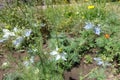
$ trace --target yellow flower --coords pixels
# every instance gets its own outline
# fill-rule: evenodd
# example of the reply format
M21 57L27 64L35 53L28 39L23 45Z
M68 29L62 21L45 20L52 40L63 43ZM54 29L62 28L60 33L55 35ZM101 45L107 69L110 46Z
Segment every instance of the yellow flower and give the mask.
M90 0L85 0L87 2Z
M88 5L88 9L94 9L96 7L94 5L90 5L89 7Z

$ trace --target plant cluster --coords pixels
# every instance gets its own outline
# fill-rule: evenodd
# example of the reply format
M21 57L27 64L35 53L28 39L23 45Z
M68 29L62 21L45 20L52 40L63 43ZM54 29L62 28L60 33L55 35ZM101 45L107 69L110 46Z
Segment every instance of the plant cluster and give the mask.
M107 10L107 8L105 2L102 4L101 0L95 0L95 3L91 1L87 1L85 0L85 3L81 3L81 5L78 4L70 6L71 5L57 5L59 6L54 5L46 6L46 8L43 8L43 6L36 6L39 4L34 3L29 4L31 3L23 4L23 2L18 2L16 3L11 5L7 5L1 10L0 15L0 22L2 25L0 29L0 43L3 43L9 50L13 51L26 50L27 54L29 54L30 57L19 64L20 69L17 70L17 75L16 73L11 74L7 74L3 80L10 80L14 79L19 80L17 79L24 80L57 80L59 77L59 80L63 80L63 76L62 75L64 71L64 70L68 70L70 69L77 64L81 63L80 62L83 57L85 58L85 63L88 64L93 62L93 60L96 61L97 65L105 67L106 66L110 66L112 62L116 61L119 65L120 63L120 52L119 27L120 25L118 15L117 15L111 11ZM101 76L101 74L105 72L102 70L100 76L98 72L93 72L90 76L99 80L106 78L104 77L106 76ZM36 55L37 56L39 57L39 61L37 62L34 61ZM98 55L94 58L93 58L88 54L95 54ZM56 0L55 1L55 3L63 3L60 1L56 2ZM46 0L46 4L48 2L51 0ZM45 45L48 45L47 48L44 48ZM68 1L69 0L64 0L63 2ZM3 68L5 65L7 64L3 64ZM93 75L97 74L97 76ZM12 75L16 74L15 76ZM42 3L45 1L41 2ZM118 72L120 71L119 69Z

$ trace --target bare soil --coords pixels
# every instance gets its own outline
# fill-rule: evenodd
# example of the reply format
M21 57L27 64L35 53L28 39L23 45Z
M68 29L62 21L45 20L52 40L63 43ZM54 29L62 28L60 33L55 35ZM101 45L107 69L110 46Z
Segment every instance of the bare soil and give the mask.
M88 64L84 63L84 57L81 61L80 59L80 64L75 66L76 67L74 67L69 71L65 71L64 74L64 79L67 80L80 80L80 76L85 77L83 80L98 80L96 79L89 79L88 76L89 73L96 68L100 68L102 66L98 66L94 60L92 63ZM120 78L120 74L115 75L114 73L115 69L116 68L111 67L107 67L107 68L104 73L105 73L105 74L107 78L106 80L119 80ZM91 54L92 57L95 57L95 54Z

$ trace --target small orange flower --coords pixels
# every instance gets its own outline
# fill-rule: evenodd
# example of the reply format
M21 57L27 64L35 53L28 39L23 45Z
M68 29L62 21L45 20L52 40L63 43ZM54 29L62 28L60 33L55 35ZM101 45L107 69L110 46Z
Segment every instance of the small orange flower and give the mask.
M111 36L108 34L103 35L106 37L104 38L108 38L107 39Z

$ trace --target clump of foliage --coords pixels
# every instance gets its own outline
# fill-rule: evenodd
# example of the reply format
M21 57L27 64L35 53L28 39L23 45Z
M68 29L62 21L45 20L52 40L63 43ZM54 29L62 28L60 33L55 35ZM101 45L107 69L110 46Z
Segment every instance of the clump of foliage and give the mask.
M62 75L64 70L68 70L70 69L75 65L80 63L81 59L84 55L85 57L85 63L90 64L88 63L92 63L93 60L91 56L86 54L93 53L94 53L101 57L102 61L107 62L113 62L114 60L118 62L118 64L120 63L119 56L120 49L119 34L119 25L120 27L119 20L116 14L106 9L105 1L103 5L100 0L95 0L95 3L91 1L87 1L84 3L80 5L77 4L73 6L63 5L58 6L54 5L53 5L48 6L47 4L44 9L43 7L45 6L35 6L38 5L35 0L35 2L34 3L26 2L25 4L21 4L24 3L19 1L18 2L11 6L7 5L4 9L1 10L0 15L0 21L3 25L0 31L2 33L0 42L5 44L11 51L14 50L18 50L25 49L30 56L37 56L39 57L39 61L34 63L34 59L23 62L19 67L23 69L18 70L19 73L23 74L21 78L24 80L38 80L51 79L55 80L59 78L61 80L63 79ZM99 79L104 79L105 77L101 74L99 76L98 72L94 72L92 76L93 78ZM54 1L52 2L56 4L58 3L62 3L62 1ZM7 77L6 79L10 77L10 78L14 76L10 74L10 75L5 76ZM46 0L46 4L50 1ZM97 74L97 77L93 76L93 75ZM40 4L41 4L45 1L41 1ZM43 47L47 45L47 48ZM34 74L34 77L30 76ZM103 73L103 70L100 72Z

